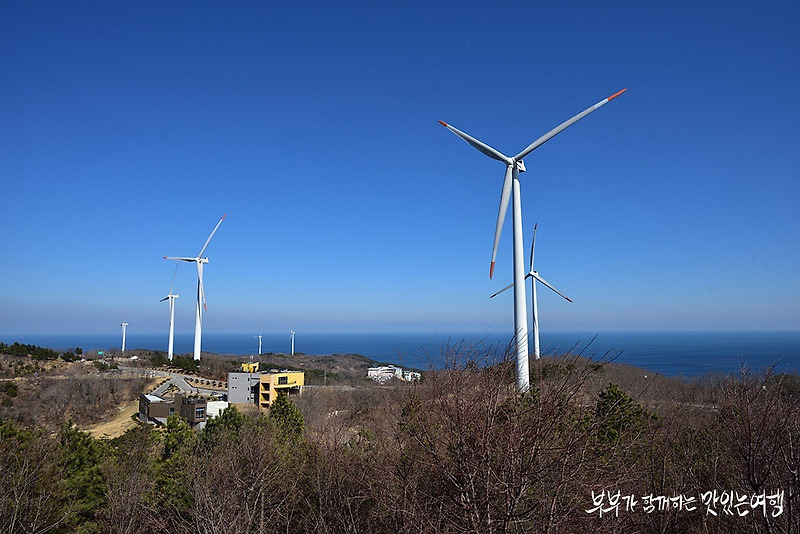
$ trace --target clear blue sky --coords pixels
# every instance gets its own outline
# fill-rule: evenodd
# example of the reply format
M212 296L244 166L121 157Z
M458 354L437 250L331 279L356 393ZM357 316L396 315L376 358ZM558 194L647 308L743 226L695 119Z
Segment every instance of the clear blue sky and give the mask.
M228 214L207 251L205 332L309 331L511 331L511 294L489 301L488 296L511 280L511 216L507 217L493 281L487 274L504 169L437 124L440 118L512 156L559 122L626 86L630 90L527 157L522 189L526 248L537 221L537 269L575 302L570 305L545 290L540 292L541 323L546 331L800 329L800 97L800 5L795 2L511 2L105 2L0 2L0 173L4 222L0 237L0 334L117 332L124 317L138 333L167 331L167 304L157 302L168 292L175 264L163 255L195 255L223 212ZM177 331L192 332L197 274L185 263L177 272Z

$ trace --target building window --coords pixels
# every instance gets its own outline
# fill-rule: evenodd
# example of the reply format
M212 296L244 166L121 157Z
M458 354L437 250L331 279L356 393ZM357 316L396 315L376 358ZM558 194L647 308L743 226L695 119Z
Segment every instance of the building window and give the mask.
M281 376L279 377L278 378L278 385L287 385L288 383L288 377L286 376Z
M169 416L173 416L175 412L175 411L174 407L170 407L169 410Z
M195 409L195 420L203 419L205 416L205 408L199 407Z

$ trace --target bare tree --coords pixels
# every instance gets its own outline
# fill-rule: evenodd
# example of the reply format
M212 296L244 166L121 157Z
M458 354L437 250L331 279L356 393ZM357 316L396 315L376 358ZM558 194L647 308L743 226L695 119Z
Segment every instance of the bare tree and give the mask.
M69 503L64 502L56 482L64 476L57 465L57 450L54 442L39 432L33 432L17 427L10 423L1 423L0 428L0 532L11 534L21 533L30 534L44 533L52 531L67 520L70 510Z

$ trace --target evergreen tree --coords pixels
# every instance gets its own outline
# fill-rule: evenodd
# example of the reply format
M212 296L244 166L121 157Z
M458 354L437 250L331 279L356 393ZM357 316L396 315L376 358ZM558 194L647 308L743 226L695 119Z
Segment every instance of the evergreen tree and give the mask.
M58 435L59 453L59 464L65 474L61 483L71 502L72 510L68 523L74 526L80 525L91 530L95 524L95 515L105 504L105 479L101 469L101 465L106 454L107 445L103 442L95 439L89 434L81 431L70 421L63 425Z
M220 416L209 419L206 424L201 437L202 446L208 448L212 446L219 441L225 435L238 436L242 427L246 421L246 417L234 405L230 405L224 410Z
M609 383L609 385L599 393L599 399L597 403L595 413L600 423L598 431L598 438L604 442L611 443L618 441L624 432L630 429L636 428L645 420L646 415L641 405L637 403L623 390L617 384Z
M279 431L283 432L291 436L301 436L304 430L304 419L302 414L298 408L288 399L288 395L284 392L279 392L277 397L270 408L269 417L276 425Z

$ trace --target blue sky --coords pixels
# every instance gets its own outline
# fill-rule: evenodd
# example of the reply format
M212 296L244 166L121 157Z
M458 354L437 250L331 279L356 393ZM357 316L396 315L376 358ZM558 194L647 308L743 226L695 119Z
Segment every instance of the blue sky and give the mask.
M539 294L543 330L685 330L800 329L799 100L800 4L788 2L492 3L384 2L81 2L0 2L0 159L4 224L0 237L0 334L116 332L123 317L139 332L167 331L167 295L175 266L164 255L195 255L222 214L228 214L207 251L205 332L302 331L511 331L511 292L490 301L487 296L511 281L511 216L504 227L494 280L487 276L504 169L437 124L440 118L512 156L555 125L625 86L628 92L565 131L526 159L522 196L526 248L537 221L537 270L575 302L571 305L545 290ZM197 274L188 263L177 272L177 331L192 332Z

